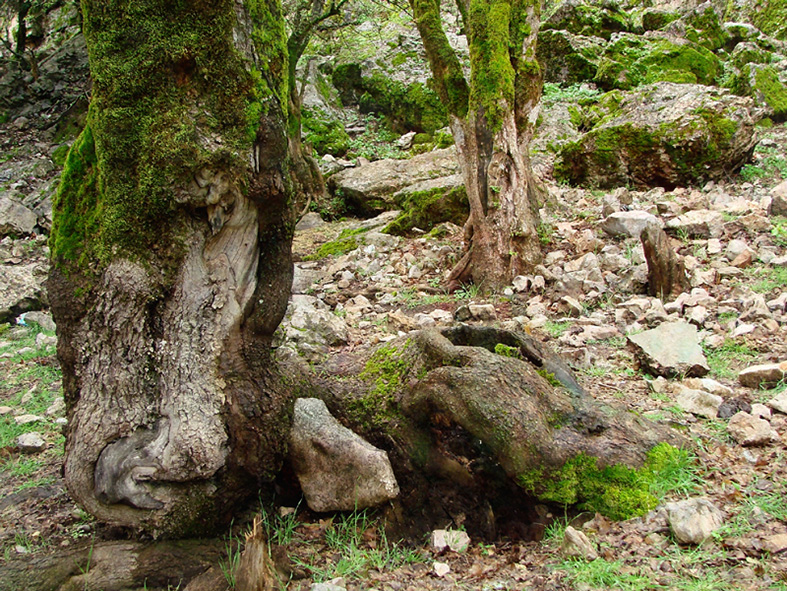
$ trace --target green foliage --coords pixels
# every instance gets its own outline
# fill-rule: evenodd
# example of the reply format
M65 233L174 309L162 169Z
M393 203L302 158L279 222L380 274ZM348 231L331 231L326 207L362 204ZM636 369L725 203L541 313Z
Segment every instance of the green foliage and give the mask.
M498 343L495 345L494 352L497 354L505 357L509 357L519 359L523 359L519 348L506 345L502 343Z
M781 181L783 179L787 179L787 161L782 153L772 148L758 148L754 150L757 157L756 164L747 164L742 167L740 173L741 177L744 181L751 182L757 179Z
M329 154L339 156L345 155L350 146L350 138L341 122L336 119L332 119L319 109L302 108L302 128L305 139L314 149L319 154Z
M541 467L519 476L519 484L527 491L543 501L569 505L579 504L580 508L601 513L612 519L621 520L644 514L656 507L658 499L671 492L686 492L693 489L696 484L695 458L690 454L662 442L651 450L644 465L637 470L621 465L599 467L597 458L582 453L569 460L561 467L547 472Z
M558 338L564 334L571 326L571 321L565 321L557 322L549 320L543 327L544 331L548 333L552 338Z
M625 568L623 561L607 561L601 557L589 562L574 560L566 560L557 567L568 574L571 581L577 588L606 589L614 589L620 591L649 591L655 588L653 582L650 577L639 574L635 571Z
M545 104L553 104L559 102L566 102L579 103L600 97L599 96L601 92L584 84L573 84L565 87L555 83L544 83L543 88L543 100Z
M787 216L773 216L771 219L772 224L771 235L775 244L787 248Z

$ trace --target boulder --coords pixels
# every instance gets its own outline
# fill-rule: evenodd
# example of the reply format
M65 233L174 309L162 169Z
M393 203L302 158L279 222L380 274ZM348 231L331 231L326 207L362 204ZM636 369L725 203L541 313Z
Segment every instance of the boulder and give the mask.
M680 543L691 544L701 544L715 531L721 527L724 517L721 511L706 498L692 498L681 501L667 504L666 507L669 525L676 538Z
M463 179L460 173L418 182L407 186L392 197L398 208L402 210L402 214L385 228L386 232L399 235L406 234L414 228L426 231L430 230L442 222L449 222L459 225L463 225L469 216L469 205Z
M785 414L787 414L787 391L784 391L767 402L767 405L773 409Z
M771 194L772 199L771 208L771 215L780 215L787 216L787 181L784 181L772 189Z
M629 342L635 347L635 353L641 364L653 374L668 377L682 376L693 377L702 377L710 371L708 364L700 344L700 340L697 327L685 322L680 322L665 323L656 328L640 333L628 336Z
M17 446L20 452L31 454L38 453L44 450L46 446L46 443L39 432L29 432L21 435L17 438Z
M0 323L5 322L23 312L40 309L46 305L47 301L44 285L47 271L42 264L29 264L27 265L0 265Z
M621 7L618 2L613 0L604 2L590 2L586 0L563 0L554 4L552 9L545 16L540 26L544 30L554 29L567 31L579 35L596 35L608 41L614 33L631 30L632 25L631 18Z
M370 214L397 208L395 195L407 187L428 180L460 174L459 166L454 147L424 153L407 160L382 159L359 167L346 169L331 176L328 181L329 189L336 194L341 194L350 207L364 214Z
M290 439L290 458L310 510L319 512L361 509L378 505L396 497L400 491L386 452L376 448L338 422L330 413L322 400L303 398L296 400Z
M667 231L674 235L677 234L683 234L691 238L699 238L704 239L721 237L723 230L724 218L720 212L708 210L693 210L670 220L666 224Z
M630 92L613 91L601 97L596 104L585 106L579 116L589 130L575 141L564 144L559 148L559 157L555 164L555 178L577 184L607 188L623 185L676 187L696 184L706 180L722 178L748 161L756 142L754 134L757 112L751 99L735 96L725 90L694 84L675 84L666 82L642 87Z
M700 390L695 390L687 388L682 388L676 399L678 406L685 411L689 412L696 415L712 419L717 417L719 409L723 401L722 397Z
M18 237L26 236L32 234L37 223L37 215L32 211L20 203L7 197L2 197L0 200L0 236L10 235Z
M564 30L543 29L539 32L537 48L537 57L544 72L545 82L569 85L589 81L594 78L603 48L604 40L598 37L577 35Z

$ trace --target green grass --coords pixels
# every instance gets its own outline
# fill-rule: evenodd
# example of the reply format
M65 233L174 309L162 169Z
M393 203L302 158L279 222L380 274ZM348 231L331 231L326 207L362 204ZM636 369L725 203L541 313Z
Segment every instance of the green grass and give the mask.
M314 582L323 582L338 577L361 578L372 569L393 570L405 564L424 561L420 553L388 540L382 525L371 518L366 510L337 515L325 533L325 541L328 549L334 551L334 559L325 564L308 563L295 559L295 563L311 571ZM376 534L377 540L373 547L364 540L364 534L371 531Z
M564 334L570 327L572 323L569 321L564 321L556 322L550 320L544 325L543 330L549 334L552 338L558 338Z
M746 273L747 279L747 283L753 292L761 294L767 294L773 291L784 287L787 283L787 267L753 267Z
M757 357L758 352L747 345L735 341L731 339L726 339L722 345L716 348L705 347L705 354L711 371L710 372L711 377L727 379L737 379L737 373Z
M787 248L787 217L783 216L775 216L771 218L772 225L771 234L775 243L780 246Z
M601 92L579 84L570 85L565 87L555 83L545 83L543 86L542 97L545 104L552 104L563 101L572 102L572 103L595 98L599 96Z
M567 573L570 581L578 588L587 587L594 589L613 589L621 591L645 591L657 588L650 578L626 567L622 561L608 561L602 558L588 562L575 560L567 560L561 563L557 568Z

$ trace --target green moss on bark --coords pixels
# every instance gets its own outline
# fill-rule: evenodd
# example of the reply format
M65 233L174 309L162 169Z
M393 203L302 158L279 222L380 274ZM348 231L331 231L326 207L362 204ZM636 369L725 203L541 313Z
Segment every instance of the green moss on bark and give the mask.
M573 457L557 470L548 470L538 467L520 476L518 480L523 489L543 501L567 505L576 505L585 510L596 511L612 519L622 520L645 514L657 506L658 500L654 493L664 494L663 475L683 452L663 442L650 451L642 468L634 469L623 465L599 466L597 458L583 454Z
M92 137L95 159L84 171L96 177L79 181L78 148L63 177L69 179L59 193L52 239L52 254L55 265L91 260L101 265L118 255L144 262L176 245L170 220L194 174L203 168L229 171L239 183L244 178L250 149L262 117L273 105L280 109L286 96L286 49L283 43L283 23L276 29L278 2L255 0L245 4L255 24L252 42L262 59L254 70L234 44L234 10L229 0L212 3L174 3L157 0L106 3L86 0L82 3L93 85L88 135L83 134L82 152ZM89 203L96 219L85 221L71 220Z

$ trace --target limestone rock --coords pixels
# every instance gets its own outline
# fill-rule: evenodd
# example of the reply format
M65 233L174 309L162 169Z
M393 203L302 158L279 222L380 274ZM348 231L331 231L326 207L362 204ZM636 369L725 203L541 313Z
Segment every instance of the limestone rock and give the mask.
M45 419L37 415L31 414L25 414L14 417L14 419L17 425L23 425L41 421Z
M316 297L296 294L292 296L287 312L278 332L283 338L284 344L290 345L306 358L310 360L316 360L328 352L330 346L346 343L347 337L347 326L343 319L333 314L328 306Z
M0 199L0 236L11 235L18 237L26 236L32 234L37 222L37 215L32 211L20 203L8 198L4 197Z
M448 549L454 552L463 552L467 550L470 544L470 538L466 532L457 530L450 530L438 529L431 532L430 543L432 550L438 553Z
M706 498L692 498L685 500L667 504L666 507L669 526L679 542L689 544L701 544L716 530L720 528L723 522L723 513Z
M315 212L308 212L297 222L295 229L297 231L302 231L319 227L325 225L325 223L322 219L319 213Z
M32 323L37 324L43 329L47 331L53 332L57 329L51 314L47 312L36 311L32 311L25 314L25 322L28 324Z
M760 446L769 444L778 441L778 435L771 427L770 423L764 419L757 418L746 412L739 412L732 417L728 424L727 429L731 436L740 444L744 446Z
M561 552L565 557L572 558L579 558L591 561L599 557L595 546L589 539L585 533L577 530L571 526L567 526L565 530L564 537L561 546Z
M787 361L779 363L762 364L748 367L741 371L738 376L738 381L744 386L752 388L768 387L773 387L784 378L787 373Z
M765 537L762 541L762 549L774 555L787 549L787 534L781 533L783 534L776 534Z
M29 454L38 453L44 450L46 446L46 443L39 432L29 432L21 435L17 438L17 446L20 452Z
M598 103L584 107L588 120L595 125L577 140L561 146L555 169L555 178L581 185L605 188L629 184L641 186L685 186L703 180L720 178L748 161L756 143L754 132L755 108L752 99L734 96L726 90L695 84L660 83L638 87L635 91L616 93L616 100L606 101L601 97ZM735 133L722 135L718 134L719 124L734 129Z
M723 231L724 218L720 212L708 210L693 210L666 222L666 228L671 232L675 234L684 234L690 237L699 238L704 238L719 237Z
M637 356L641 364L654 374L669 377L679 376L700 377L708 373L710 369L701 347L698 332L696 326L683 322L665 323L654 329L628 336L629 341L633 344Z
M719 408L724 400L721 397L704 391L686 388L682 388L676 399L678 406L684 410L693 414L713 419L717 417Z
M545 73L545 82L560 83L568 85L584 82L593 78L595 74L603 47L603 39L593 36L577 35L565 30L544 29L538 33L537 57Z
M400 492L386 452L379 450L339 423L330 413L321 399L296 399L290 439L290 457L308 505L313 510L319 512L360 509L375 506L396 497Z
M31 310L39 309L45 305L47 301L44 286L44 282L46 278L46 270L40 264L31 264L27 265L0 265L0 323L5 322L10 318L21 313Z
M384 159L373 162L365 166L343 170L331 176L328 182L330 189L334 192L340 192L357 210L368 213L394 209L396 205L394 195L409 186L422 181L459 174L459 167L454 147L445 149L436 150L419 155L407 160Z
M771 215L780 215L787 216L787 181L784 181L772 189L771 194L772 199L771 208Z
M623 211L613 213L601 222L601 227L604 231L612 236L621 236L638 238L644 229L650 225L660 226L661 224L658 218L648 212L634 210L636 211Z
M767 405L773 409L785 414L787 414L787 391L783 391L778 395L767 402Z

